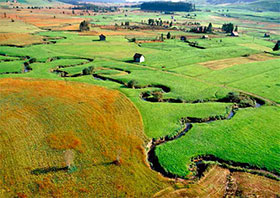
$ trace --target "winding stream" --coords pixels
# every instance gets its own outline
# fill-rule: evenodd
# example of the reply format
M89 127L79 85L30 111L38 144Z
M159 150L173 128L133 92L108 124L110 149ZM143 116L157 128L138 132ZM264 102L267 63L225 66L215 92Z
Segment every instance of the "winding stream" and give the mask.
M218 102L235 104L227 114L226 116L211 117L205 118L199 118L187 117L180 120L183 129L179 132L172 136L168 135L164 137L157 139L152 139L148 145L147 160L151 168L166 177L171 178L178 178L179 176L168 172L162 167L157 156L156 157L155 151L157 147L164 144L168 142L174 141L186 135L193 128L193 124L198 123L207 123L214 122L220 120L229 120L233 118L236 114L239 108L258 108L265 104L265 102L259 99L250 97L252 96L245 96L255 103L253 107L252 104L242 104L243 106L227 98L213 100L203 101L185 101L180 99L168 98L161 98L160 100L154 96L153 91L148 94L146 92L142 92L139 97L144 100L148 102L158 102L181 103L195 103L214 102ZM170 88L164 85L158 84L153 84L144 86L140 86L136 85L132 87L123 81L106 76L106 77L99 74L93 74L92 77L98 80L106 80L117 83L131 89L156 88L160 89L162 94L170 92L171 90ZM84 75L81 73L70 75L65 71L61 70L61 68L72 67L83 65L93 62L95 60L88 58L68 58L66 59L78 59L85 60L84 62L77 64L70 65L64 66L58 66L50 71L54 73L60 74L61 77L79 77ZM208 155L206 156L200 156L199 158L195 158L196 163L195 163L199 171L197 177L203 176L203 171L205 170L205 166L203 165L203 161L207 160L219 162L224 163L228 163L223 160L217 158L214 156ZM275 179L279 179L280 178L278 174L274 174L265 170L257 170L253 167L247 164L244 164L232 162L230 164L243 167L250 167L250 169L254 169L251 173L257 174L266 173L272 175L271 177ZM36 63L36 60L32 59L28 56L10 56L12 57L16 57L22 60L26 60L26 64L24 64L24 68L23 72L28 72L32 70L30 64ZM132 72L125 70L118 68L110 68L110 69L124 72L128 75ZM58 57L50 58L45 62L50 62L64 58ZM4 61L14 61L12 60L1 60ZM8 56L4 54L0 54L2 56Z

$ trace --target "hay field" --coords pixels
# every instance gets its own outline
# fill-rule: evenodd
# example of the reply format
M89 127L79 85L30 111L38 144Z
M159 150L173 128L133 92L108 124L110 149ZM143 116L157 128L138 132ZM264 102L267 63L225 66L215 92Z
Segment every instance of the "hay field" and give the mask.
M246 57L231 58L219 60L211 61L201 63L199 64L213 70L219 70L234 66L235 65L237 65L249 63L260 62L275 59L277 58L269 55L263 54L256 54L250 55Z
M127 196L148 197L167 185L158 178L156 173L151 171L144 162L143 143L145 139L141 118L137 110L131 102L118 92L95 86L83 84L59 82L46 80L16 79L1 79L0 84L0 110L1 114L0 121L0 168L0 182L1 186L0 197L35 197L88 197L97 196L104 197ZM72 149L75 154L74 163L77 169L72 174L62 169L66 166L63 153L67 149ZM112 163L119 156L120 166Z
M17 45L15 46L29 45L35 43L39 43L43 42L43 40L41 36L28 34L22 33L0 33L0 45Z

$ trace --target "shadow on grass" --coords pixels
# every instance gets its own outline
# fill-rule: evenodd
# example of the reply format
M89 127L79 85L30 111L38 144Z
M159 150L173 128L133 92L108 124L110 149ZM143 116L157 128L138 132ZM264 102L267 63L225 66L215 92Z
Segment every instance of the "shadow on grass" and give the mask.
M48 168L41 168L35 169L31 171L31 174L35 175L46 174L51 172L66 171L68 170L68 167L50 167Z
M137 63L133 60L127 60L123 62L130 63Z
M96 166L104 166L117 165L118 163L118 161L116 160L108 162L103 162L95 164L93 165Z

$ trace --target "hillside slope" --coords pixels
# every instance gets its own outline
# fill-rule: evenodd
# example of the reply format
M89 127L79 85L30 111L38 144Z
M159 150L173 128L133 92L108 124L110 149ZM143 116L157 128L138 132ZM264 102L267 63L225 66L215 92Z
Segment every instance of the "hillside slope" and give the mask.
M157 173L152 171L144 164L144 151L142 147L144 138L141 117L134 105L125 97L118 92L95 86L76 83L66 83L62 81L1 79L0 84L0 168L0 197L125 197L149 197L160 189L166 186L158 177ZM74 163L76 170L71 173L65 170L67 159L65 152L68 148L74 152ZM113 162L119 158L118 164Z
M248 4L247 6L248 8L262 11L266 10L269 11L280 12L280 1L278 0L261 0L259 1L253 2Z
M18 3L22 3L31 5L36 6L47 6L55 4L61 3L61 2L54 0L17 0ZM0 0L0 2L6 2L6 0Z

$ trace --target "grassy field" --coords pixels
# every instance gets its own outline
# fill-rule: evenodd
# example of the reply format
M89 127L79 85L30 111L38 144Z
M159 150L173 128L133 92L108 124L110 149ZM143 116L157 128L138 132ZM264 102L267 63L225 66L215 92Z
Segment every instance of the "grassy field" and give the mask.
M12 62L0 62L0 73L11 72L11 73L16 72L20 72L22 71L24 67L23 65L24 61L14 61Z
M72 196L77 197L100 196L104 197L127 196L147 197L166 186L166 183L160 180L155 172L151 171L145 164L143 144L145 139L141 117L134 105L120 93L99 87L84 84L59 82L46 80L42 81L28 79L24 80L2 79L0 83L1 88L0 95L1 118L0 122L1 150L1 193L1 197L12 197L21 195L47 197L67 197ZM60 169L65 167L64 154L65 149L73 149L75 153L74 163L78 171L71 173ZM116 159L120 155L121 165L115 165L111 163Z
M169 171L182 176L188 175L189 172L185 166L191 163L190 158L200 155L204 155L211 154L222 159L227 160L244 163L248 163L254 166L261 168L266 167L269 171L273 171L279 173L279 137L280 139L279 133L276 133L280 126L278 122L279 110L277 107L262 107L258 109L239 110L233 119L226 121L220 121L208 124L197 124L187 135L182 138L159 147L156 151L162 165Z
M15 30L16 24L1 18L0 23L7 24L7 31L0 33L0 38L5 38L0 49L0 75L1 81L0 97L1 111L6 117L0 120L1 135L4 141L0 146L7 148L1 156L4 169L1 173L4 196L15 196L18 192L28 195L45 196L53 192L52 196L65 196L84 197L92 195L130 197L148 197L162 189L171 187L147 166L143 147L149 140L172 135L182 129L181 117L208 118L227 114L233 103L216 102L226 97L229 92L240 92L264 100L267 104L259 108L240 109L233 119L195 125L185 136L157 147L156 152L160 165L167 171L182 177L188 176L191 159L200 155L213 155L218 158L239 163L245 163L279 174L279 105L280 101L279 84L279 52L271 53L279 34L278 25L270 21L261 22L255 26L254 32L246 32L256 24L255 20L242 17L241 13L233 9L229 12L241 14L239 19L220 16L218 9L212 12L198 12L194 19L185 19L186 13L175 13L174 26L180 28L184 22L198 21L206 25L213 20L213 26L218 27L227 22L233 22L240 27L240 37L230 37L222 33L210 34L210 39L201 39L202 34L196 34L178 30L164 29L157 30L150 28L132 30L111 28L113 24L129 21L134 25L139 25L150 18L160 18L171 21L171 15L161 15L157 13L143 13L133 9L123 13L99 13L95 16L61 15L61 10L47 11L45 15L36 11L29 13L26 9L21 13L14 13L10 10L10 16L18 15L22 17L19 25L23 29ZM71 174L61 171L35 175L29 173L35 169L45 170L52 167L64 167L63 151L56 148L66 149L65 145L49 143L49 137L63 137L70 132L70 143L75 136L82 144L75 149L77 171ZM20 39L15 36L6 39L8 34L17 34L17 32L26 35L22 42L50 37L55 43L33 45L22 47L11 47L6 44L20 43ZM148 91L161 91L162 100L174 99L185 103L151 102L145 101L139 96ZM66 30L75 27L82 19L91 19L94 25L89 32L83 33ZM163 33L165 37L169 30L176 39L166 39L162 42L150 42ZM146 59L144 63L132 63L134 53L143 53ZM106 80L88 75L82 75L84 69L94 66L94 74L111 80ZM185 35L190 42L196 42L205 49L199 49L179 40L181 35ZM23 63L31 60L31 71L22 74ZM263 38L262 33L270 30L270 25L273 29L271 40ZM207 185L203 183L187 193L200 192ZM110 164L118 157L119 151L123 164L119 166ZM228 173L218 169L224 176L217 185L222 188ZM127 84L133 80L140 89L128 88ZM105 42L98 41L100 32L108 36ZM129 42L126 37L140 39L142 43ZM213 174L206 183L217 178L217 172ZM63 72L77 77L60 77ZM173 191L170 195L177 195L176 187L172 186ZM26 116L10 113L24 111ZM159 86L167 87L169 91L163 91ZM55 29L60 31L45 30L45 28ZM58 17L51 22L54 14ZM24 61L16 57L26 57ZM14 162L14 167L24 167L10 169ZM27 141L23 138L30 134ZM146 37L149 42L143 42ZM192 104L195 100L201 102Z

